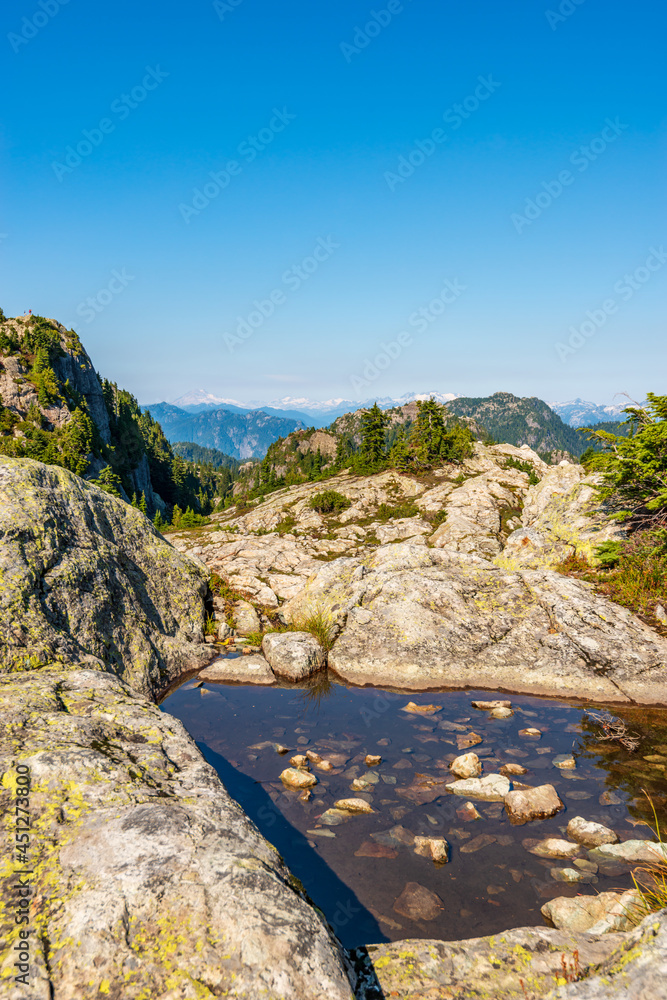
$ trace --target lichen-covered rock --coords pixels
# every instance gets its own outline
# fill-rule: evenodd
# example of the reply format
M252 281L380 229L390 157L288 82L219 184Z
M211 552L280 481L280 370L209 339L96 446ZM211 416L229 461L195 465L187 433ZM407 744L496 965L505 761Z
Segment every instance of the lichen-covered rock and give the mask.
M648 915L635 930L622 935L609 935L609 939L623 938L611 954L599 964L592 964L585 971L588 975L578 981L560 985L546 995L544 1000L667 1000L667 909L657 914Z
M609 958L624 937L620 934L594 937L539 927L522 927L484 937L449 942L411 939L370 946L367 954L356 952L360 984L357 992L357 1000L371 1000L379 995L371 990L371 983L379 982L384 997L400 1000L445 1000L449 998L479 998L485 1000L536 1000L543 997L563 975L563 961L573 977L577 966L583 970L596 966ZM578 963L573 957L578 951Z
M305 632L286 632L282 633L269 633L263 637L262 650L275 675L291 681L303 680L322 669L326 663L326 656L322 647L312 634Z
M0 672L28 669L45 662L78 663L86 661L117 674L138 691L155 694L186 669L204 665L211 657L211 651L203 645L204 605L208 574L202 563L175 550L158 534L144 514L64 469L30 460L0 457Z
M555 696L584 696L609 702L633 700L644 703L664 703L667 642L631 613L594 592L590 585L551 571L507 572L476 556L402 542L378 548L365 557L346 557L326 563L297 596L283 606L282 612L289 621L318 606L331 612L341 629L327 660L338 675L353 683L419 689L441 686L498 689Z
M102 996L115 1000L177 997L190 1000L223 995L231 998L278 997L287 1000L353 1000L336 942L279 857L228 794L181 724L115 677L99 670L43 670L0 676L0 704L3 840L9 846L8 824L14 812L17 764L31 767L31 815L32 955L29 991L12 981L18 927L14 922L13 865L6 846L0 877L0 994L10 1000L66 1000Z

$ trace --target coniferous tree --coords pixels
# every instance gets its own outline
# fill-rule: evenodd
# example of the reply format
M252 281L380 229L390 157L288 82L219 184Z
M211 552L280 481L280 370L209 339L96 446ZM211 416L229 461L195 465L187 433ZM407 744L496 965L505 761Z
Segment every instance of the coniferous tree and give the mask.
M139 509L139 506L137 498L136 492L133 492L130 503L133 508Z
M362 440L361 447L362 454L366 462L373 467L377 465L385 458L385 429L389 420L386 415L375 402L372 408L362 414L361 423L361 436Z
M157 508L153 520L153 524L157 531L161 531L164 526L164 522L159 508Z
M417 459L426 466L437 460L440 456L445 434L445 428L443 414L443 407L432 398L425 401L417 400L418 415L413 430L413 443Z
M121 497L121 481L119 476L107 464L100 472L97 478L91 481L104 491L116 497Z
M141 491L141 497L139 503L139 508L144 515L147 515L147 505L144 491Z
M390 451L390 461L393 467L401 471L408 471L412 464L412 457L406 436L404 430L401 429Z

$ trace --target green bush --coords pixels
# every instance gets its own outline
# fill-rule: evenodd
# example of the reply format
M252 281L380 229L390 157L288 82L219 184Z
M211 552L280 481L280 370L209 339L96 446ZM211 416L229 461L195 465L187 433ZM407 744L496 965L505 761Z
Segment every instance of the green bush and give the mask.
M513 468L528 474L529 478L529 485L536 485L540 480L530 462L520 460L514 457L510 457L506 461L504 465L505 468Z
M595 547L595 554L598 564L605 568L610 568L616 565L619 561L622 550L622 543L617 541L606 541Z
M348 498L333 490L327 490L316 494L312 497L309 503L310 507L319 513L324 514L338 513L350 507L352 503Z
M399 518L407 518L414 517L420 514L419 508L411 501L404 501L404 502L394 506L384 503L379 506L374 519L385 523L390 519Z

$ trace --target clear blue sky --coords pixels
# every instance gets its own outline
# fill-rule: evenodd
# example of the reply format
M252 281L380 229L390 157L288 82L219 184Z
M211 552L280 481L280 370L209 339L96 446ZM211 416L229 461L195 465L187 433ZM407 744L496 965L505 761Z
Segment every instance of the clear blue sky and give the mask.
M666 391L665 289L667 274L665 211L665 7L654 0L563 0L550 4L545 0L379 0L374 5L350 0L143 1L23 0L2 5L3 144L0 303L9 316L31 309L75 326L99 370L148 403L200 387L238 399L292 396L361 398L433 389L483 396L499 389L551 399L585 397L608 403L616 392ZM365 364L393 340L395 357L361 386ZM257 301L266 303L249 339L235 331Z

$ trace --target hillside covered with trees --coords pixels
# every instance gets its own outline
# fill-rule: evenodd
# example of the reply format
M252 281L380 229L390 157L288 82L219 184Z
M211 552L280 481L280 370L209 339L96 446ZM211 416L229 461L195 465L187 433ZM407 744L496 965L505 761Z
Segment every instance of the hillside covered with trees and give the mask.
M159 524L187 509L196 517L208 513L232 488L233 470L202 461L193 464L174 452L159 424L147 413L142 411L132 394L98 376L77 334L51 319L38 316L26 316L8 320L0 310L0 454L24 457L63 467L138 505Z

